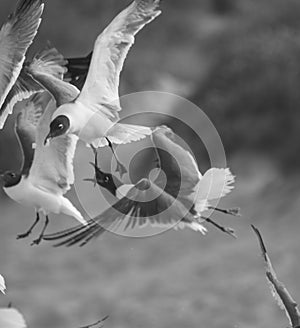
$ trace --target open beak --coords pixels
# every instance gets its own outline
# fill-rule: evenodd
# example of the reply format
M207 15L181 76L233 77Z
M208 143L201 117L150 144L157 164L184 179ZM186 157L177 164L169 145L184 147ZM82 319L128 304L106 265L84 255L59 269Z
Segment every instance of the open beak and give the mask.
M83 179L83 181L92 182L94 185L95 188L97 184L97 181L95 177L93 178L89 178Z

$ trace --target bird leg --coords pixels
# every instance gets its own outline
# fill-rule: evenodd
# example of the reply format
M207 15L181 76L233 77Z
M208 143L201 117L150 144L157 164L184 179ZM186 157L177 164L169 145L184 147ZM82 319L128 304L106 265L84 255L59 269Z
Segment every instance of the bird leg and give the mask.
M106 139L115 159L117 164L116 172L120 172L119 173L121 177L128 172L127 171L127 170L123 164L119 161L117 156L113 148L112 144L108 138L106 136Z
M98 168L98 153L96 148L91 144L90 145L90 146L94 154L94 162L95 166L94 181L93 181L94 183L94 187L96 187L97 183L96 168L97 166ZM85 181L89 181L91 180L87 180Z
M17 239L22 239L28 237L32 232L32 231L39 221L40 219L39 214L40 213L36 212L36 218L34 222L30 228L25 233L17 235Z
M209 223L210 223L223 232L229 235L234 238L236 238L235 232L233 228L223 226L218 223L207 217L200 216L202 217L200 218L208 222Z
M236 216L238 217L241 216L240 212L240 208L236 208L224 209L219 208L210 206L209 209L215 210L222 213L229 215Z
M39 245L40 244L42 240L46 229L49 223L49 219L47 214L45 218L45 223L43 228L39 237L31 243L31 246L35 245Z

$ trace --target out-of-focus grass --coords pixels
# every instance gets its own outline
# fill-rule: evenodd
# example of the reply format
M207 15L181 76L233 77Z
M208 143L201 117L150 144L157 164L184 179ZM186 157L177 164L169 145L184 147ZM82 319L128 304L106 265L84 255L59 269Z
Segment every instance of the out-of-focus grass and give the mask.
M108 314L111 318L104 325L108 327L225 327L254 327L285 326L285 317L271 298L264 276L263 266L256 240L249 226L251 222L260 227L279 277L284 280L296 299L300 299L299 279L300 265L297 260L299 223L298 218L300 210L296 193L297 187L279 178L267 163L256 161L256 165L245 165L240 160L231 162L238 177L236 190L221 206L241 205L243 217L239 219L219 216L218 220L236 228L239 237L236 241L209 227L209 234L204 237L197 233L186 231L179 232L171 231L151 238L141 239L124 238L108 233L98 240L82 248L56 249L46 242L38 247L29 247L29 240L17 241L15 235L26 229L33 217L33 212L9 201L1 205L0 238L0 253L1 273L7 277L8 297L2 299L2 304L11 300L25 315L30 327L57 328L76 327ZM53 231L73 224L73 219L53 217L49 229Z

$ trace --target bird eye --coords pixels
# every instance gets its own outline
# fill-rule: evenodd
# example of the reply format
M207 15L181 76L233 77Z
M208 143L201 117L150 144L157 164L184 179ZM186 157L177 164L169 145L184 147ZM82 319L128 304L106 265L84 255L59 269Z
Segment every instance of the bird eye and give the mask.
M105 178L105 182L109 182L109 177L107 175Z
M16 177L15 173L10 173L10 175L13 179L14 178Z
M58 126L58 129L61 129L59 130L63 129L64 126L61 122Z

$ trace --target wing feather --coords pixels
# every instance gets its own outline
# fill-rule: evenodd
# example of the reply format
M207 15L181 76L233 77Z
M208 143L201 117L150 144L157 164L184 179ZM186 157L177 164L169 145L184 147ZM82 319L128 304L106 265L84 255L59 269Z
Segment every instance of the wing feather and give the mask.
M146 179L141 179L134 187L130 189L126 196L121 199L112 206L89 222L86 227L78 226L50 235L44 236L44 240L56 240L65 239L56 246L71 246L77 244L84 245L91 240L99 236L108 229L114 229L122 224L124 230L138 226L142 226L149 224L156 226L167 226L174 227L179 222L185 222L187 227L194 229L198 224L197 231L204 232L205 228L199 223L184 205L150 181ZM198 228L201 226L203 229Z
M25 55L35 36L39 27L43 10L43 5L41 0L20 0L16 10L13 14L9 16L8 20L2 27L0 31L0 107L0 128L3 128L5 122L12 109L9 107L2 107L3 104L10 90L15 83L21 71L25 59Z
M67 62L59 52L54 48L47 48L47 49L36 55L32 61L27 67L27 71L35 80L52 94L55 99L58 106L72 101L79 96L79 90L73 85L69 83L62 80L63 75L66 74L67 70L66 66Z
M124 62L129 50L133 44L135 39L135 35L147 24L157 17L161 13L157 8L159 5L159 0L135 0L132 4L120 13L98 37L95 43L92 57L87 77L81 93L77 100L100 110L112 120L118 120L118 111L120 110L119 93L118 91L120 74L123 67Z
M175 135L171 129L165 126L160 126L152 133L152 139L156 149L159 165L164 172L167 178L167 182L165 187L165 191L174 197L178 197L187 207L192 207L195 200L194 193L198 184L202 177L195 159L194 158L191 153L175 142ZM165 181L158 179L155 183L161 186Z

